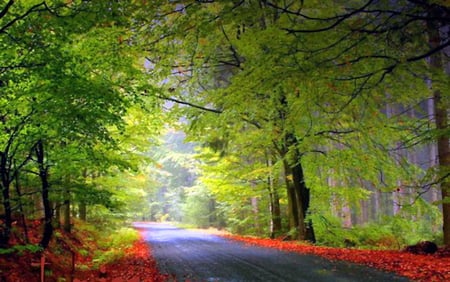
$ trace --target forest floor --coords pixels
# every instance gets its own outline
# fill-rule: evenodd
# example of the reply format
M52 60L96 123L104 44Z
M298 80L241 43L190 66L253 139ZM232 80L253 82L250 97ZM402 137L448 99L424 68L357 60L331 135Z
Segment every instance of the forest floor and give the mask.
M34 251L29 247L24 247L19 252L12 254L0 254L0 282L41 282L41 268L44 264L44 282L79 282L83 281L110 282L151 282L168 281L167 276L162 275L158 272L155 261L152 257L150 247L142 238L126 248L111 251L103 249L103 255L101 259L105 263L99 263L94 257L95 252L102 249L92 230L75 229L68 233L56 228L50 246L43 253ZM29 245L38 244L41 234L37 222L34 229L32 224L28 231ZM18 241L17 234L9 241L13 244L22 243Z
M45 262L45 281L50 282L55 281L59 282L66 281L98 281L102 282L111 281L115 282L128 281L134 282L161 281L174 281L167 275L162 275L159 271L149 245L145 242L143 237L132 246L123 251L124 255L117 260L113 260L94 269L95 262L91 254L98 247L95 241L89 240L89 236L82 231L77 233L68 234L56 229L56 234L49 248L44 252ZM365 265L375 268L397 273L414 281L450 281L450 253L446 250L441 249L434 255L417 255L399 251L371 250L363 250L348 248L335 248L315 246L294 242L238 236L213 232L220 236L247 244L267 247L289 252L295 252L320 256L335 261L347 261ZM23 250L18 254L12 254L0 255L0 281L9 282L29 282L40 281L40 271L43 260L40 253L33 253L28 250ZM38 233L30 230L30 243L35 243L39 237Z

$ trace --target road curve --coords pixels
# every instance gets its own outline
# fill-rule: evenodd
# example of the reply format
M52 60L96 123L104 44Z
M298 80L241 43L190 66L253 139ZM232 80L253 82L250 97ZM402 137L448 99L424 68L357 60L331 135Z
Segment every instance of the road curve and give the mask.
M188 230L180 229L167 224L153 223L134 223L135 228L139 229L145 239L151 246L153 256L156 260L161 273L170 275L177 281L310 281L317 282L362 281L366 282L373 281L387 282L394 281L409 281L408 279L394 274L381 271L367 267L344 262L330 261L320 257L280 251L273 249L251 246L216 236Z

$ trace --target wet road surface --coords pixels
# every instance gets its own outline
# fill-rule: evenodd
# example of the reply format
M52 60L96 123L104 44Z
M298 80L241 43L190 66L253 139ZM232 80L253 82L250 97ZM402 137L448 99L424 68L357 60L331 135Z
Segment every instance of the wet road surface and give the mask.
M162 273L172 275L179 281L305 281L320 282L361 281L365 282L374 281L386 282L395 281L409 281L408 279L367 267L344 262L333 262L320 257L280 251L273 249L251 246L216 236L194 231L179 229L168 224L152 223L135 223L135 227L141 231L146 241L151 245L153 257L155 258Z

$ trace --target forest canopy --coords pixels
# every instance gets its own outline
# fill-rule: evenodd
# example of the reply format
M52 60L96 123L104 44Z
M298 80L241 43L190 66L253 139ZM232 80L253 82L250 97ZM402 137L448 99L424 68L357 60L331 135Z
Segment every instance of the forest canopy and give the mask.
M0 167L1 209L0 246L9 246L15 223L39 218L44 229L39 245L45 248L52 236L54 226L61 223L66 231L70 231L72 217L99 223L129 219L171 220L207 227L227 228L238 233L306 240L329 245L355 244L368 245L393 240L389 247L429 240L450 245L450 162L448 114L449 102L449 5L447 1L255 1L11 1L0 1Z

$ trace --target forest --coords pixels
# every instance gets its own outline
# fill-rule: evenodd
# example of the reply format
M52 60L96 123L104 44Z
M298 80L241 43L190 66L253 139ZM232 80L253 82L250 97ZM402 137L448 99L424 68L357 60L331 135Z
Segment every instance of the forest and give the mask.
M429 241L441 246L450 246L450 128L448 123L450 100L450 3L445 0L357 0L353 1L279 0L188 0L171 1L0 0L0 254L10 254L22 251L41 252L63 233L92 226L110 235L132 232L123 226L133 221L171 221L187 227L215 228L242 235L305 241L324 246L398 250L422 241Z

